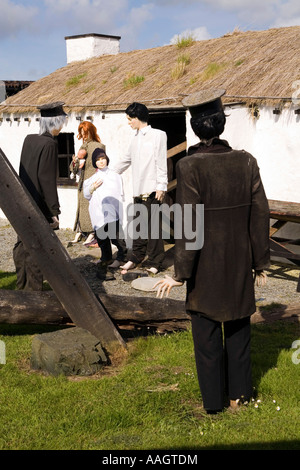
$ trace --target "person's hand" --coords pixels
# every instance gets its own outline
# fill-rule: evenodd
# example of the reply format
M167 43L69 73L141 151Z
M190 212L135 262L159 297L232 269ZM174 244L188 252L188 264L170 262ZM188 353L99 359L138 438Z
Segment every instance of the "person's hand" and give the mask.
M160 202L162 202L164 198L165 194L165 191L159 190L156 191L155 199L156 199Z
M94 183L94 188L96 189L102 185L103 181L103 180L99 178L100 179L97 179Z
M50 227L54 230L55 230L59 228L59 221L57 217L55 216L53 216L52 219L52 223L50 223Z
M264 271L255 271L255 276L254 280L256 284L257 287L262 287L266 285L267 281L267 276Z
M158 286L159 286L157 292L157 297L163 298L163 297L165 293L167 298L170 292L173 287L178 287L183 285L183 282L180 282L175 280L171 277L166 275L165 278L157 282L153 287L154 288Z

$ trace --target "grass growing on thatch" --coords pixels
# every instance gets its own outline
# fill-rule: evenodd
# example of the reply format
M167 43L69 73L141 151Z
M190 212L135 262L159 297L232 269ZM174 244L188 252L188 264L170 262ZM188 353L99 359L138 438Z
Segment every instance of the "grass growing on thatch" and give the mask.
M244 63L244 59L240 59L236 61L235 60L234 66L237 67L243 64Z
M189 54L182 54L177 57L177 61L178 63L182 63L186 65L188 65L190 62L191 61L190 56Z
M126 89L133 88L137 86L145 80L145 77L132 74L130 74L124 79L123 84L124 88Z
M219 63L213 62L208 64L203 72L202 76L202 80L210 80L213 78L223 70L226 66L227 65L223 63Z
M118 67L114 65L115 66L111 66L110 69L110 71L112 74L116 72L118 68Z
M66 85L68 87L76 86L79 85L82 80L86 78L87 74L87 72L85 72L83 73L78 75L70 78L67 80Z
M184 36L182 36L178 35L176 39L175 44L178 48L185 48L191 46L195 41L195 39L193 35L191 33L190 35Z
M181 55L177 57L177 63L173 69L171 71L171 75L174 81L175 80L181 78L186 72L186 67L190 62L190 56L187 54L181 54Z

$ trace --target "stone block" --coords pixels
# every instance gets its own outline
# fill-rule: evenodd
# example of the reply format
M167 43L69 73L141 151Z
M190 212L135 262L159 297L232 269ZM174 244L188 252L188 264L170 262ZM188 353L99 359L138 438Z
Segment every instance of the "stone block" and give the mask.
M104 365L108 364L108 360L104 352L98 339L86 330L78 327L73 327L54 332L41 334L34 337L32 343L31 364L31 368L37 370L41 370L55 376L62 374L68 376L76 375L85 376L91 375L99 371Z

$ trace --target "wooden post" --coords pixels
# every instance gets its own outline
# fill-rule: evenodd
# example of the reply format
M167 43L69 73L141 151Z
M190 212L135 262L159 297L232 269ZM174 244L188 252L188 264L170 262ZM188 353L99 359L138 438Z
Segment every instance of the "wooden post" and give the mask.
M51 286L61 304L72 320L74 324L89 331L100 340L101 344L110 353L121 347L126 348L125 343L112 321L72 261L69 255L52 229L35 202L30 195L0 147L0 207L23 242L32 257Z

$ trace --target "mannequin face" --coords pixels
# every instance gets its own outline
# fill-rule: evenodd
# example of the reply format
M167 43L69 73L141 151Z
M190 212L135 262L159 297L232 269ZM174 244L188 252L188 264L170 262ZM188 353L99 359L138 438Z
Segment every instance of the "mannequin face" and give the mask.
M106 167L107 165L107 159L104 157L100 157L96 162L96 164L97 168L101 170L102 169Z
M147 126L147 123L141 121L137 118L135 117L131 117L127 115L128 123L130 127L134 130L139 130L144 127Z

